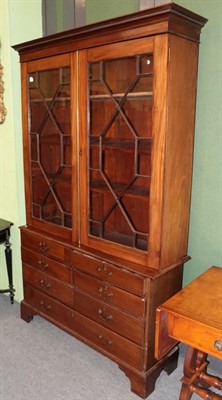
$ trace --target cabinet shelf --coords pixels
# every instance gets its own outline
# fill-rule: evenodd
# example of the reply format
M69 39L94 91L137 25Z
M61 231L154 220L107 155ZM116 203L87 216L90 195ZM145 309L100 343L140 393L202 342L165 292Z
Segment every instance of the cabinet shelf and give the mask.
M44 218L44 219L46 222L50 222L58 225L63 225L63 218L59 215L56 215L52 216ZM69 222L66 225L67 228L71 228L71 214L67 213L65 213L64 212L65 218L67 221L65 222Z
M112 97L117 98L121 98L125 96L125 93L115 93L111 95L109 94L98 94L90 95L90 100L98 100L111 101L112 99ZM126 98L131 100L142 99L147 99L152 97L153 96L153 92L151 91L147 91L149 92L135 92L127 94Z
M104 148L122 151L131 151L135 149L136 140L123 139L107 138L102 138L102 147ZM151 152L151 147L152 139L150 138L142 139L144 138L139 138L138 141L138 153L141 154L150 154ZM100 138L98 137L92 137L91 135L90 142L90 146L93 147L99 146Z
M113 190L118 197L122 192L124 196L137 197L139 197L147 201L147 197L149 196L149 188L147 188L139 186L134 186L129 188L125 190L123 189L127 186L124 184L116 183L112 185ZM91 191L98 192L102 192L111 191L108 187L105 182L97 180L98 181L92 181L90 185L90 187Z
M48 103L54 101L54 103L61 102L63 102L70 101L70 97L60 97L56 98L50 97L51 98L34 99L30 99L30 103Z
M109 241L121 244L125 246L131 247L135 247L140 250L145 251L147 251L148 241L148 235L144 234L145 239L137 238L136 241L136 246L132 244L134 240L133 236L128 235L116 232L106 231L104 232L103 233L102 238ZM94 227L91 231L92 236L100 237L99 226L98 228Z
M68 142L64 143L69 146L71 146L71 139L71 135L69 134L64 134L60 131L57 131L57 134L46 135L44 134L38 134L39 136L40 143L61 144L61 138L63 138L63 140L66 140L70 141L68 144ZM35 132L31 132L32 136L33 135L37 134Z

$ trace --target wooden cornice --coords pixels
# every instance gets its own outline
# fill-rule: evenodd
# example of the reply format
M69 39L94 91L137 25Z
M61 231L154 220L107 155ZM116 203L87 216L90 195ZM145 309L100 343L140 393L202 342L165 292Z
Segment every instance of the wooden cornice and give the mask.
M12 46L15 50L19 52L21 62L49 56L101 45L126 40L166 33L170 33L185 37L191 40L199 41L201 29L208 20L174 3L167 4L111 19L62 32Z

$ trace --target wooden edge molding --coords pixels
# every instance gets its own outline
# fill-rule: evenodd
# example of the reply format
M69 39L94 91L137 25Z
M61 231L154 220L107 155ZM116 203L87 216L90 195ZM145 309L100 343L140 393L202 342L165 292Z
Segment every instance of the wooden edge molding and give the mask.
M143 26L151 25L155 23L166 21L171 21L169 20L174 19L178 22L179 26L182 18L185 24L190 24L193 26L195 33L193 40L198 40L200 31L207 21L207 19L196 14L174 3L170 2L170 3L147 9L134 13L95 23L66 31L53 34L48 36L12 46L20 55L29 52L35 51L40 48L57 46L69 42L78 42L78 40L91 40L87 47L93 46L93 38L106 34L107 30L110 34L118 32L120 33L125 29L131 27L134 29ZM169 27L164 29L168 32L175 28Z

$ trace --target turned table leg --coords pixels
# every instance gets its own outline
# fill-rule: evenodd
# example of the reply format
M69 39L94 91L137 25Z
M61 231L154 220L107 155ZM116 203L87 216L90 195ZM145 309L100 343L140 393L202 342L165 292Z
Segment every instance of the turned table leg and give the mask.
M191 347L188 347L185 358L184 363L184 375L182 379L181 378L182 384L179 400L189 400L194 392L197 394L203 399L210 400L222 400L222 396L219 395L208 389L211 385L217 389L222 390L222 381L220 378L207 374L206 370L208 363L206 360L207 354L195 349Z
M9 286L10 298L11 304L15 303L14 302L14 293L15 291L13 285L12 265L12 255L11 244L8 238L7 237L5 244L5 255L7 270Z
M193 348L188 346L187 351L185 357L184 363L184 367L183 372L184 372L184 376L182 379L182 385L179 400L188 400L191 398L192 394L189 383L191 379L195 372L196 355L197 351Z

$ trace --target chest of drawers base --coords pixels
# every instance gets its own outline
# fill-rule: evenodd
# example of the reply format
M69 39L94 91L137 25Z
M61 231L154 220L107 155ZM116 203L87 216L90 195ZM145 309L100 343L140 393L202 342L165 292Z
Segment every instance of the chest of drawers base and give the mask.
M70 315L68 321L67 317L67 313L64 313L64 307L62 307L62 314L60 309L61 305L57 304L57 310L60 314L60 318L57 318L55 311L52 311L51 298L49 302L46 295L43 300L38 301L38 297L36 293L32 293L34 302L37 301L36 308L33 304L33 302L28 299L21 302L21 318L28 323L31 322L35 315L39 315L66 332L102 354L118 364L119 367L125 374L129 378L131 386L131 390L140 397L144 399L154 391L157 379L162 371L165 370L169 376L177 367L179 351L177 347L150 368L146 370L137 368L138 364L137 358L134 359L136 351L141 353L139 357L141 361L142 349L131 346L124 347L127 343L120 339L122 338L117 336L116 340L119 347L126 350L122 354L122 358L106 350L105 347L109 347L113 343L109 343L110 337L107 339L100 334L96 335L98 341L103 340L105 345L101 348L101 343L96 343L88 338L89 334L85 335L83 330L79 334L79 329L70 326L70 323L76 322L78 325L81 320L81 315L75 319L73 310L68 310ZM91 326L89 326L89 320L85 319L85 333L90 332L91 335ZM128 357L133 358L133 362L130 360L131 365L127 361ZM30 289L33 290L32 288L26 287L29 294ZM80 327L80 329L84 326L84 322Z
M135 269L129 268L126 262L121 265L117 263L110 262L109 258L99 256L71 246L26 228L21 228L24 293L24 299L21 304L21 318L30 323L34 315L39 315L111 359L119 365L131 382L132 391L145 399L154 389L156 380L163 368L167 368L169 374L176 368L178 352L174 351L159 361L154 360L155 311L158 305L181 288L183 265L178 266L155 276L144 275Z

